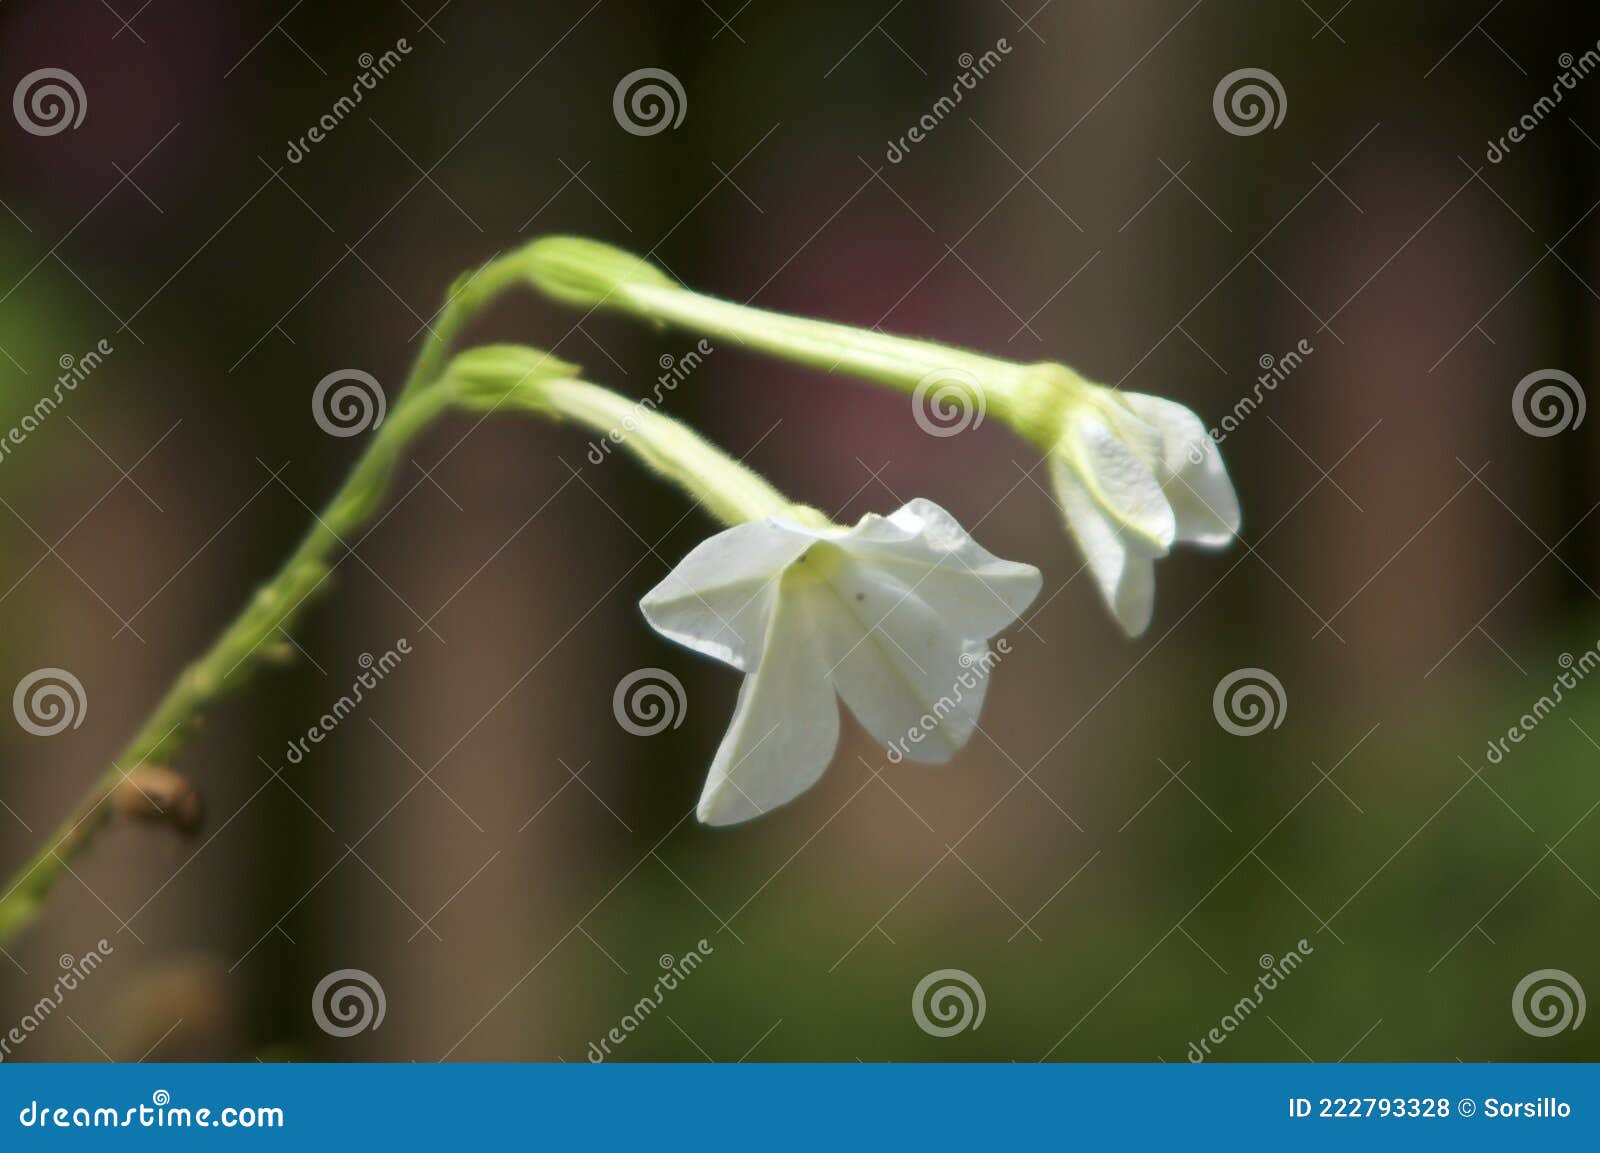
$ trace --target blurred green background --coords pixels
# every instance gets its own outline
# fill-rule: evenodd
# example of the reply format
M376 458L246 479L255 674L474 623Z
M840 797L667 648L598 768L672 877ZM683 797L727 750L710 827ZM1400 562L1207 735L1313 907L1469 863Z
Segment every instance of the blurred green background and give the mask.
M1547 967L1600 991L1600 688L1585 682L1497 765L1485 752L1600 636L1593 422L1536 438L1513 419L1513 388L1541 368L1592 380L1600 261L1600 79L1585 78L1496 164L1484 154L1600 36L1600 16L1565 4L1257 2L791 3L195 3L76 0L0 7L5 86L44 66L71 70L88 99L82 126L45 138L0 125L0 426L14 426L52 386L58 362L107 340L115 350L0 466L0 686L46 665L71 669L88 693L84 724L48 740L0 724L0 865L10 872L62 817L180 670L283 557L360 449L318 431L308 398L329 371L359 367L394 390L452 277L537 233L574 231L650 252L690 285L755 304L1071 364L1094 379L1175 398L1215 423L1254 387L1263 357L1314 348L1223 444L1245 511L1244 539L1226 554L1182 553L1160 564L1155 624L1131 643L1108 620L1024 446L996 421L943 440L919 431L906 398L719 348L665 404L797 497L849 519L924 495L949 507L995 553L1040 564L1047 589L996 671L981 736L949 767L890 766L852 722L823 783L769 818L727 831L699 828L690 813L739 685L646 629L635 602L714 525L619 456L594 466L580 433L516 418L448 421L423 441L386 514L291 640L303 654L218 710L180 761L209 809L198 837L123 827L73 867L46 916L0 958L0 1031L26 1015L72 957L107 939L115 952L10 1058L578 1059L703 938L712 954L620 1047L618 1059L1183 1059L1275 959L1305 939L1315 951L1220 1047L1218 1059L1506 1059L1594 1057L1594 1027L1532 1037L1511 1012L1517 981ZM471 334L539 343L636 396L694 340L514 298ZM687 686L686 723L652 738L629 735L612 718L614 686L643 666L667 668ZM389 1006L381 1028L340 1040L316 1027L312 988L343 967L373 973ZM911 990L943 967L971 973L987 998L982 1027L939 1039L916 1026ZM644 66L670 70L686 95L682 124L647 137L624 132L611 107L618 80ZM1283 123L1250 136L1223 131L1211 101L1220 78L1244 66L1270 70L1286 93ZM1285 687L1279 727L1235 737L1212 714L1217 682L1240 667L1268 669ZM401 636L415 652L301 765L284 748ZM401 37L412 51L298 164L285 152ZM1003 38L1002 61L895 164L885 152Z

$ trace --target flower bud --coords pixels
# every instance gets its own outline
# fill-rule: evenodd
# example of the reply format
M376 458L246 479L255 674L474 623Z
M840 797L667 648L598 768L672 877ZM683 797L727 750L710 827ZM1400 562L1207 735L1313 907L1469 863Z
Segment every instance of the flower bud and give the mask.
M448 366L446 376L455 388L461 402L475 408L493 408L510 401L538 409L548 409L540 391L545 382L555 379L574 379L580 374L580 368L541 350L521 345L496 344L476 347L457 355Z
M672 280L648 261L611 246L577 237L553 236L534 241L515 258L534 288L562 303L592 308L604 304L609 296L629 284L674 288Z

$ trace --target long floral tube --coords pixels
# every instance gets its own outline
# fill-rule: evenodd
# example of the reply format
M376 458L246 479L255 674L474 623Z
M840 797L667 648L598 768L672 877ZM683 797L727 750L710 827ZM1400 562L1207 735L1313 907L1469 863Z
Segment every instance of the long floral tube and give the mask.
M1174 401L1097 385L1059 363L1018 364L932 342L770 312L708 296L682 287L650 263L613 247L581 238L556 236L539 239L511 258L533 286L550 298L578 308L611 310L725 339L798 363L846 373L912 393L918 403L942 402L999 418L1046 454L1057 504L1114 618L1131 637L1141 634L1150 624L1154 603L1154 562L1181 541L1215 548L1230 543L1241 525L1239 502L1218 451L1195 412Z

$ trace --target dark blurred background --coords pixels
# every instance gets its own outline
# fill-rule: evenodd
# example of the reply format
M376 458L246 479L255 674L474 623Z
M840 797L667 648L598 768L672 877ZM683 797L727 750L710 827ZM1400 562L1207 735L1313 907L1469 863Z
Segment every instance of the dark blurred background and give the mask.
M949 507L995 553L1040 564L1047 588L995 674L981 736L950 766L889 765L852 722L822 784L771 817L731 830L705 830L689 816L739 683L651 633L635 603L714 524L620 456L592 465L582 433L515 417L447 420L420 443L384 513L291 639L297 657L218 709L177 763L206 798L207 825L190 841L161 828L119 827L72 867L43 918L0 957L0 1031L26 1015L71 957L107 938L115 952L10 1058L583 1059L676 958L707 942L710 957L613 1051L619 1059L1181 1059L1302 938L1313 951L1214 1054L1260 1060L1593 1057L1595 1028L1531 1036L1511 1012L1516 983L1547 967L1600 991L1600 688L1582 683L1497 765L1485 753L1599 637L1594 421L1533 437L1513 417L1513 389L1538 369L1593 380L1600 258L1600 76L1583 76L1495 163L1487 151L1597 45L1600 16L1570 4L1259 2L742 3L206 3L12 2L0 9L4 91L49 66L82 82L84 122L50 137L0 128L0 426L15 426L73 358L106 341L114 350L0 466L0 686L58 665L85 685L85 723L51 739L0 724L0 867L21 864L119 749L171 679L276 567L362 447L318 430L309 395L328 372L358 367L394 393L452 277L537 233L573 231L650 252L690 285L756 304L1072 365L1094 379L1181 400L1214 424L1255 389L1263 358L1313 348L1223 443L1246 515L1240 544L1161 562L1154 625L1130 643L1111 624L1052 505L1037 454L995 420L947 440L921 433L905 397L719 348L665 404L797 497L847 519L924 495ZM694 340L516 296L468 335L540 343L637 396ZM612 717L617 682L651 665L683 680L687 722L654 737L631 736ZM318 980L344 967L371 972L387 994L382 1028L334 1039L310 1011ZM938 968L966 970L987 996L982 1027L939 1039L917 1027L911 990ZM1281 124L1246 136L1224 130L1212 107L1219 80L1246 66L1273 73L1287 102ZM1253 666L1284 685L1281 725L1247 738L1224 731L1212 712L1218 681ZM687 101L678 127L634 136L612 114L617 82L645 66L672 72ZM402 636L414 650L329 740L292 765L285 747ZM285 153L401 37L412 50L297 164ZM886 152L1003 39L999 63L896 164Z

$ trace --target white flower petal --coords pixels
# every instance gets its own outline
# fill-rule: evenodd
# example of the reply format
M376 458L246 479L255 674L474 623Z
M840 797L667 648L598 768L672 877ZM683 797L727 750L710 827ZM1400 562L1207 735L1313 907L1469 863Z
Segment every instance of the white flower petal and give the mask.
M1123 396L1125 403L1142 421L1159 429L1162 439L1161 467L1164 491L1175 514L1177 539L1211 546L1226 545L1240 529L1239 501L1217 448L1197 415L1183 405L1159 397L1130 393Z
M732 527L698 544L639 604L652 628L683 645L748 673L761 659L763 642L777 597L778 575L816 540L816 536L794 525L765 520Z
M961 622L932 608L899 574L869 558L858 558L847 552L827 580L804 590L818 605L815 618L825 622L823 650L829 662L834 686L863 726L883 745L899 747L908 759L926 763L945 763L967 743L975 729L985 693L987 678L970 672L971 656L963 663L963 654L984 649L982 641L961 630Z
M932 502L912 501L890 517L866 516L855 528L817 527L776 518L727 530L694 549L640 604L649 622L667 637L747 671L733 718L713 761L697 812L703 823L719 825L746 821L792 799L818 780L835 754L839 730L837 693L877 739L914 761L945 762L971 739L985 694L987 641L1030 605L1043 582L1036 568L999 559L976 544L951 516Z
M915 591L915 595L940 615L946 617L963 637L988 639L1016 620L1038 595L1043 576L1035 566L999 559L978 544L948 512L933 502L918 497L886 518L869 515L839 543L852 555L890 572Z
M1150 464L1094 411L1083 410L1073 416L1057 448L1051 454L1052 469L1059 474L1064 464L1076 472L1078 486L1098 507L1117 527L1119 537L1139 541L1145 555L1164 556L1176 536L1175 515ZM1137 425L1130 421L1131 428L1137 432Z
M696 812L700 821L709 825L731 825L757 817L796 797L817 782L833 758L839 735L838 707L822 653L822 623L814 618L814 602L810 597L779 594L763 645L760 663L742 685L732 721L715 756Z
M1115 618L1129 636L1140 636L1148 626L1152 615L1154 595L1154 555L1146 538L1125 531L1121 525L1110 518L1085 487L1077 470L1057 452L1050 459L1055 491L1071 530L1078 541L1086 562Z

